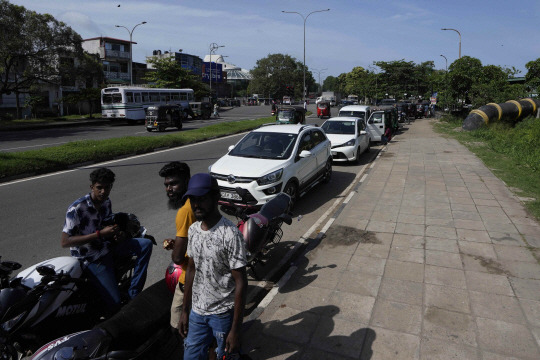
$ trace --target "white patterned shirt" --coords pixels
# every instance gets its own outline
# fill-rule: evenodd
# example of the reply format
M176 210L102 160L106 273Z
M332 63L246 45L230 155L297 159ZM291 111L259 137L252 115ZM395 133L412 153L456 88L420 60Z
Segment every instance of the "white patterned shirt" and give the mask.
M226 218L222 217L215 226L206 231L202 230L200 221L193 223L188 230L188 240L187 255L193 259L196 268L192 290L192 310L201 315L207 315L220 314L232 309L234 305L235 282L232 276L231 270L242 268L247 265L245 245L243 237L235 224Z

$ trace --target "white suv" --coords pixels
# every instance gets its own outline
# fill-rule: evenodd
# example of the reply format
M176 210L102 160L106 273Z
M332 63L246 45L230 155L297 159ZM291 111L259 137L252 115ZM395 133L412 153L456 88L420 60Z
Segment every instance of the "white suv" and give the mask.
M291 196L293 204L301 196L318 183L330 181L332 170L332 160L329 140L321 129L313 125L289 124L285 125L266 125L250 132L235 145L229 147L229 152L208 168L210 174L217 179L221 193L220 204L227 206L258 208L276 196L279 192L284 192ZM245 190L237 191L237 187Z

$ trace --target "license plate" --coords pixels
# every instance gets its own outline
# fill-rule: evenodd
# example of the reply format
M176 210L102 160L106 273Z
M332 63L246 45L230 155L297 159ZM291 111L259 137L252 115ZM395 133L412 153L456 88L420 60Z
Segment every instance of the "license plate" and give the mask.
M236 200L241 200L241 198L239 194L230 192L222 191L221 192L221 197L225 199Z

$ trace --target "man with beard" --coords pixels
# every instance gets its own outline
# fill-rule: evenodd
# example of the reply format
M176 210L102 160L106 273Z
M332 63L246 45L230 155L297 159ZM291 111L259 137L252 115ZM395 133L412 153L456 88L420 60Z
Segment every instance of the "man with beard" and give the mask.
M172 249L172 261L176 264L181 266L182 272L179 278L179 282L176 287L171 307L171 318L170 323L173 328L178 329L182 307L183 297L182 287L185 281L185 273L187 265L186 251L188 239L188 230L191 224L195 222L195 217L193 213L189 199L185 199L184 197L190 177L190 170L188 165L182 162L175 161L165 165L159 172L159 175L164 178L165 189L168 199L168 207L177 211L175 222L176 224L176 235L175 239L165 239L163 245L166 250Z
M217 342L217 358L222 359L225 353L234 353L240 350L240 336L247 291L246 252L243 237L234 223L222 216L218 210L219 188L216 179L205 173L198 173L191 178L185 196L189 199L197 221L189 228L187 254L189 258L185 285L184 300L179 330L184 339L184 360L205 359L209 347L214 337Z

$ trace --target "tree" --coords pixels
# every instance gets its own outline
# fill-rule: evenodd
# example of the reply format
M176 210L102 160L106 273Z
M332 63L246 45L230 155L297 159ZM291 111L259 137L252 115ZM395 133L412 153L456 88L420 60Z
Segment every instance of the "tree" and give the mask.
M303 79L303 64L287 54L270 54L267 57L257 60L256 66L250 71L252 79L248 87L248 93L255 93L279 99L286 95L287 86L292 86L294 90L294 97L298 98L302 98ZM306 88L311 89L315 83L312 73L306 68Z
M209 95L209 91L202 82L199 77L188 70L183 68L180 63L170 57L164 58L159 58L155 57L147 60L148 63L152 64L155 70L147 73L145 80L149 81L152 85L152 87L161 88L190 88L194 90L195 98L199 99Z
M461 104L470 103L469 93L473 85L482 75L482 69L483 67L480 60L469 56L464 56L456 60L450 65L448 75L449 94L454 102Z
M67 25L48 14L41 14L28 10L21 6L11 4L6 0L0 0L0 52L0 95L15 93L17 105L17 117L20 117L19 94L29 93L31 88L40 83L47 83L60 85L62 80L61 74L66 72L69 65L62 62L60 58L77 58L82 54L81 37Z
M536 89L537 93L540 89L540 58L536 59L536 60L528 62L525 66L527 69L527 73L525 77L526 80L526 84L532 89Z

